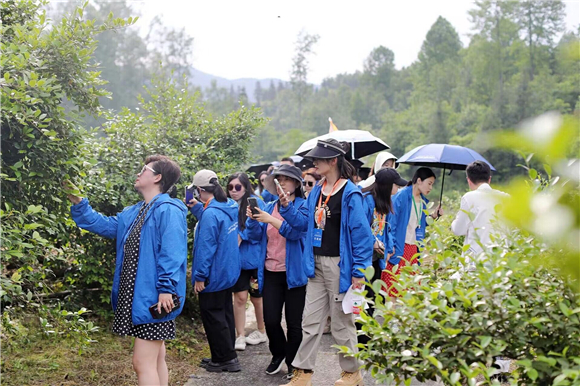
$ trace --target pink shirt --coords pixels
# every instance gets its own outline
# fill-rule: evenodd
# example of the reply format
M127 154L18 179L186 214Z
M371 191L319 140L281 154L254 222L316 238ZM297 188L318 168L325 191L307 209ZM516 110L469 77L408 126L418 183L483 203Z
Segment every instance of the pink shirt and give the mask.
M282 272L286 271L285 261L286 259L286 239L280 235L279 230L274 227L270 224L267 225L267 235L268 239L267 246L267 253L265 263L265 267L268 271L275 272ZM277 204L272 212L272 216L280 220L284 221L283 217L279 213Z

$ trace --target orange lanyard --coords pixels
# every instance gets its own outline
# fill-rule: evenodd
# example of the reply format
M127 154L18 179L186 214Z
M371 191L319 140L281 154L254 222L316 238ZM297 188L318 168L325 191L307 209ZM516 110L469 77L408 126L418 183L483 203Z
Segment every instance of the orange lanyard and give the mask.
M323 208L322 207L322 198L324 189L327 185L327 181L325 180L321 190L321 195L320 193L319 200L317 210L317 221L319 225L322 221L323 211L319 209ZM341 181L340 177L335 183L330 194L327 197L324 203L325 207L328 203L330 198Z
M204 207L204 211L205 210L213 198L211 198L205 203Z

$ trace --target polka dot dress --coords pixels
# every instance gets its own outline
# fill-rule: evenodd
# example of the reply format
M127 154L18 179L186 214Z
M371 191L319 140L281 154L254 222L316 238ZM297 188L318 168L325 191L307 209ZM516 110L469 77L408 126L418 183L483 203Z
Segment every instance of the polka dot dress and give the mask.
M118 299L114 317L113 330L115 334L126 336L131 336L146 340L167 340L175 338L175 321L173 320L164 322L133 325L132 318L132 307L136 275L138 265L141 230L147 214L154 201L147 205L142 205L124 246L124 257L122 266Z

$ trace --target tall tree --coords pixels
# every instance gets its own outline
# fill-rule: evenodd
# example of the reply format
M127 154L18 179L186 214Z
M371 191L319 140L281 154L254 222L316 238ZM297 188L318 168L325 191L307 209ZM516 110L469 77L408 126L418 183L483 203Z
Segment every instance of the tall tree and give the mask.
M302 30L298 35L295 45L295 54L292 60L291 83L298 105L298 127L302 129L302 107L309 88L307 81L307 79L309 68L309 56L314 53L313 48L316 43L319 39L319 35L311 35Z
M383 46L379 46L371 51L364 63L364 71L363 80L367 83L371 84L373 88L381 93L391 106L393 102L392 98L393 92L391 85L392 80L396 72L394 62L395 56L393 51Z
M528 45L529 57L529 72L530 80L533 80L536 72L536 58L538 46L543 45L553 49L554 43L554 37L559 33L563 31L565 26L565 4L559 0L523 0L518 3L519 7L517 15L519 23L521 27Z

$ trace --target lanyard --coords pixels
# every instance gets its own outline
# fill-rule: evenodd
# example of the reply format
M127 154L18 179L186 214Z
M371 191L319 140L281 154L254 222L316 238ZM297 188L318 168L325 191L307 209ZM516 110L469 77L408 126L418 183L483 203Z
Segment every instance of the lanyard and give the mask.
M211 198L205 203L204 207L204 211L205 210L213 198Z
M327 185L327 181L325 180L323 185L321 191L319 198L318 206L316 211L317 215L317 223L320 224L322 220L323 215L323 211L321 210L322 206L322 198L324 189ZM324 203L325 207L327 205L331 197L338 185L341 181L340 177L335 183L330 194L327 197Z
M421 225L421 216L422 218L421 211L417 209L416 203L414 197L412 197L413 205L415 213L417 217L417 227L419 228Z

